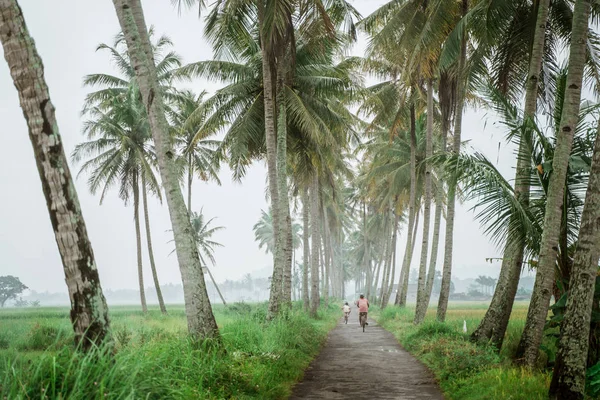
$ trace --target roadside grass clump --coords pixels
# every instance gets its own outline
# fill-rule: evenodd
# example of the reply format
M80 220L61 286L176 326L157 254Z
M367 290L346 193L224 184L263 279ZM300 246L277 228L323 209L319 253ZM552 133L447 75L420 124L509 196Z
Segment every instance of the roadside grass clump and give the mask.
M547 398L550 376L547 372L530 371L514 366L511 360L519 341L526 312L526 305L515 305L505 340L504 350L499 353L490 345L476 345L470 341L469 335L478 325L486 310L478 305L451 304L448 309L446 323L437 322L434 309L430 309L424 322L416 327L413 323L414 310L406 308L389 307L375 314L374 318L386 329L393 333L403 347L424 363L435 375L447 399L466 400L504 400L531 400ZM462 332L465 322L467 326L467 333Z
M147 317L134 312L128 315L126 309L118 309L113 318L113 341L110 345L84 354L73 349L72 335L63 335L64 321L56 318L54 325L46 320L42 323L33 322L26 318L14 318L20 322L11 327L0 327L0 335L24 331L18 324L24 324L32 335L25 342L27 346L9 344L8 349L0 350L0 398L127 399L192 399L279 399L288 396L293 385L302 378L303 372L317 353L339 316L337 307L322 307L316 320L309 318L297 303L282 313L281 317L269 322L260 317L266 310L266 305L244 304L229 308L217 308L216 315L222 336L222 347L210 340L200 342L190 339L186 333L184 314L170 308L168 317L152 312Z

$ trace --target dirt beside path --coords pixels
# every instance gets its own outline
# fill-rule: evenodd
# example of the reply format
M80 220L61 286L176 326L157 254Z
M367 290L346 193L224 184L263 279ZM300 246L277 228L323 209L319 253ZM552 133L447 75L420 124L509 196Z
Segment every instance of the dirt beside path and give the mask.
M295 386L290 399L427 399L443 400L442 394L430 371L409 353L401 348L394 336L370 319L364 334L358 323L358 313L352 313L347 326L342 322L329 334L327 342L319 355L311 364L305 374L304 380Z

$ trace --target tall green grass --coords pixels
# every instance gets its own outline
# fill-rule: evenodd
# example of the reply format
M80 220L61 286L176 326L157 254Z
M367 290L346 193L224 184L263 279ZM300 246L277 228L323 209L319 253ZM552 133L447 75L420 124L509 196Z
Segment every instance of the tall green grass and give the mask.
M513 366L510 360L518 344L527 309L525 305L517 304L513 312L502 352L498 353L490 346L479 346L469 341L469 335L477 326L485 312L485 308L476 305L468 306L454 304L449 307L445 324L435 321L435 310L430 310L424 323L418 326L413 325L414 310L391 307L378 312L374 317L385 328L393 333L404 348L413 354L432 370L438 380L446 398L450 400L527 400L546 399L550 378L549 374L544 372L534 372ZM463 324L466 320L468 333L463 333Z
M183 310L170 307L170 316L162 316L154 310L147 317L128 308L111 309L114 344L113 350L100 349L84 354L74 351L66 310L38 310L34 313L0 313L0 345L4 336L7 344L0 352L0 399L43 398L84 399L277 399L289 396L291 386L301 378L306 367L318 352L329 330L334 326L338 316L337 307L320 309L317 320L310 319L302 310L297 308L284 312L281 317L269 323L265 322L266 305L235 304L228 308L217 308L216 314L223 341L222 348L209 341L199 343L189 340L186 334ZM10 325L5 323L7 314L11 320Z

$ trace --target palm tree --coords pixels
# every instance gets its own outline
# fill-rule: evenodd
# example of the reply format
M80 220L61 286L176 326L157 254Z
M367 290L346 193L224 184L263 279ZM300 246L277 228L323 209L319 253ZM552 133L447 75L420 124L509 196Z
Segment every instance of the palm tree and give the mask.
M206 270L224 305L228 305L227 304L208 266L207 259L213 267L215 264L214 251L216 247L223 247L221 243L212 240L213 235L226 228L221 226L213 227L211 225L214 219L214 217L206 222L202 208L199 214L194 212L191 215L191 223L193 231L193 234L198 251L201 264Z
M204 123L210 116L207 109L202 105L207 92L203 92L196 96L190 91L180 92L174 102L174 107L169 110L169 115L171 122L172 132L175 142L175 146L178 152L182 176L188 175L186 184L188 192L187 198L188 202L188 211L191 215L192 195L192 186L195 173L201 180L206 182L212 180L221 185L218 175L219 166L216 160L216 150L220 144L219 140L210 139L223 125L219 123L215 123L208 126Z
M118 94L112 101L104 100L100 105L93 107L89 104L85 111L89 118L84 124L84 132L90 140L76 146L71 157L74 161L79 162L86 158L92 157L83 163L79 174L89 173L88 185L92 194L101 191L100 204L102 204L106 194L111 187L118 185L119 196L127 203L133 198L139 285L142 308L145 314L147 310L143 278L141 236L139 219L140 197L140 185L142 191L151 190L156 193L160 193L157 181L153 171L154 155L149 143L149 134L144 110L139 101L139 94L133 86L127 93ZM157 293L162 304L159 285L157 285ZM164 313L164 304L160 305Z
M42 61L26 26L22 12L16 0L1 0L0 5L0 41L4 49L4 54L14 82L28 127L30 139L33 147L48 211L63 264L65 276L71 302L71 320L75 334L75 343L84 350L89 350L105 341L110 342L110 327L108 309L102 290L91 244L88 238L86 227L58 128L54 107L50 100L48 88L44 78Z
M182 277L189 333L199 337L219 337L218 329L209 300L198 252L193 235L191 224L179 183L179 176L174 155L174 151L165 114L163 94L158 77L157 70L140 0L113 0L118 19L127 44L129 56L148 116L150 128L154 141L162 185L164 187L176 244L177 254Z
M543 227L543 233L540 248L540 257L536 275L536 279L526 323L519 346L518 353L523 355L523 364L533 366L537 360L538 353L555 278L555 269L561 225L561 210L563 206L564 191L570 154L576 127L578 123L583 75L586 58L586 50L588 29L588 19L590 12L590 0L577 0L573 14L573 31L571 35L571 41L567 82L565 97L566 101L562 110L561 127L560 132L557 137L555 156L553 160ZM574 392L582 390L581 385L569 383L568 372L562 373L566 379L558 389L558 393L568 397Z
M261 210L261 219L254 225L253 229L255 233L255 241L259 243L259 249L265 248L265 252L273 254L275 247L275 239L274 234L272 212L267 213L263 210ZM292 233L293 243L292 248L295 249L299 248L301 244L301 238L302 226L297 223L292 223Z

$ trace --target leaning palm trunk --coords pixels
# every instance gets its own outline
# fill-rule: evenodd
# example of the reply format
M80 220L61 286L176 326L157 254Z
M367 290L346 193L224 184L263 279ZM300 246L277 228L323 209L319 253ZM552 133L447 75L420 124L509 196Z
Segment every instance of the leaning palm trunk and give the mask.
M445 235L444 258L440 296L438 302L437 317L438 321L444 322L447 308L450 291L452 270L453 248L453 238L455 211L456 193L456 180L452 178L448 186L446 224ZM461 46L457 73L458 77L457 82L457 100L452 150L454 154L458 155L460 151L463 111L464 107L467 82L466 81L467 77L465 73L467 40L467 31L462 31ZM463 16L468 12L468 0L463 0L462 4L463 10Z
M213 337L218 338L219 334L210 303L187 208L181 190L174 158L174 151L168 131L168 125L165 115L161 89L158 83L157 74L153 59L153 54L140 0L112 0L128 47L128 51L147 113L156 149L159 169L165 193L173 230L177 256L182 276L188 328L192 335L200 338Z
M600 128L596 137L584 208L581 217L581 223L571 276L567 304L564 319L561 325L561 337L550 390L550 395L557 399L581 399L585 398L586 374L586 369L589 346L590 328L596 281L600 256L600 226L597 221L600 214Z
M50 100L48 88L44 78L42 61L35 47L34 42L27 29L21 9L15 0L0 0L0 40L4 49L4 55L10 70L13 81L18 92L21 107L28 126L29 136L34 150L35 158L52 226L62 261L71 304L70 316L75 335L75 341L84 351L110 339L108 310L102 290L94 256L72 177L69 169L55 115L55 110Z
M206 271L207 271L212 282L224 306L227 306L226 300L225 299L221 292L219 287L216 282L208 266L206 266Z
M318 177L315 172L311 189L310 197L311 207L311 242L312 251L311 254L311 287L310 300L311 298L310 310L311 316L316 317L320 301L319 284L319 252L320 246L319 223L319 184Z
M302 295L304 310L308 311L310 306L309 303L308 270L310 263L310 256L309 239L310 235L309 228L310 211L309 207L309 197L308 188L305 188L302 193L303 215L303 264L302 287Z
M434 110L433 101L433 79L429 78L427 84L427 120L426 143L426 164L425 187L424 221L419 274L418 281L417 302L414 323L418 324L422 322L428 307L429 297L427 294L427 262L429 247L429 235L432 193L431 163L429 160L433 154L433 114Z
M495 292L489 308L479 326L472 334L472 340L483 343L490 341L499 349L501 348L514 302L522 267L525 244L523 240L509 239L505 247L501 270ZM525 96L524 121L527 124L535 118L540 74L544 52L546 25L549 13L549 0L540 0L538 6L538 13ZM527 128L519 143L515 188L515 195L526 208L529 202L529 186L528 181L531 156L530 142L531 132Z
M588 18L590 11L590 0L577 0L573 15L573 30L571 36L569 66L566 84L565 99L561 118L560 129L557 140L548 190L539 260L534 288L525 327L518 348L517 355L522 357L523 364L533 366L536 361L543 334L543 330L554 285L558 243L561 226L565 183L574 134L578 121L584 65L586 60L586 48L588 28Z
M152 274L161 313L166 315L167 313L158 278L154 257L152 242L148 208L146 188L145 178L142 173L142 194L144 213L146 232L148 251Z
M410 110L410 184L409 207L409 223L406 248L399 285L399 288L395 303L400 306L406 306L410 268L412 259L413 245L413 237L412 232L415 226L416 202L416 146L415 105L411 103Z
M391 210L387 212L390 217L388 223L388 229L386 229L386 251L384 252L385 256L384 263L385 261L385 272L382 279L381 296L380 303L382 308L386 307L385 306L386 300L386 296L388 289L389 281L391 274L392 263L393 245L393 231L394 223L393 221L394 215Z
M396 262L396 256L397 234L399 221L399 217L394 208L393 214L394 216L393 230L392 234L390 254L390 266L391 274L387 288L386 292L383 295L384 297L382 301L382 308L385 308L387 305L391 296L393 289L393 284L395 276Z
M145 315L147 312L147 307L144 284L143 271L142 253L141 238L141 233L139 217L139 186L137 172L134 177L133 186L134 208L134 219L136 239L136 249L138 273L138 278L142 311Z
M383 265L383 271L381 283L381 290L379 293L379 301L381 307L384 296L384 293L387 289L387 279L389 279L389 268L391 263L392 262L388 263L388 255L390 255L392 237L391 232L388 231L388 225L387 222L384 226L384 231L383 235L384 241L384 248L382 253L383 255L382 261ZM378 277L374 286L377 295L378 283Z

